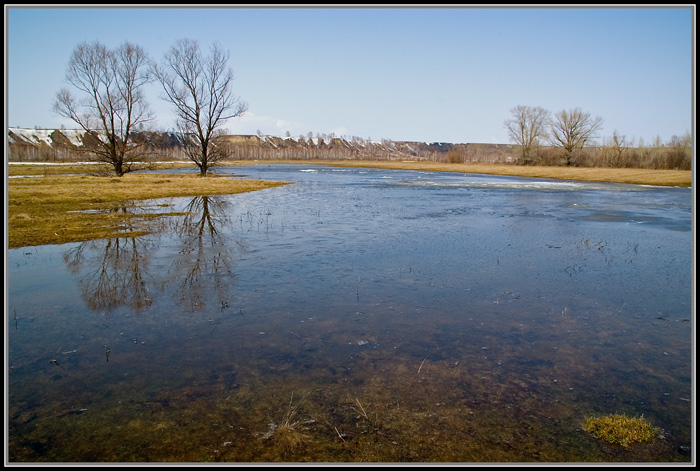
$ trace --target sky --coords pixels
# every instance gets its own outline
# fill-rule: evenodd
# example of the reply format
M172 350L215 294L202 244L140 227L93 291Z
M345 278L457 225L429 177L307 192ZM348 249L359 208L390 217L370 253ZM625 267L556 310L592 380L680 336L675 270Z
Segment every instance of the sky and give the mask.
M599 142L617 133L632 141L649 144L658 136L665 142L694 129L694 7L622 7L618 8L518 7L291 7L170 8L164 7L38 7L5 5L5 120L8 127L77 128L75 124L51 111L58 91L68 85L64 77L69 59L77 44L97 40L112 49L127 41L142 47L157 62L178 38L196 39L205 52L215 41L230 53L229 65L235 74L234 93L249 105L245 116L232 119L223 125L233 134L304 135L329 134L375 140L468 143L510 143L504 123L517 105L539 106L553 113L577 108L603 119ZM158 119L151 125L160 130L175 129L173 113L156 82L146 88L148 103Z

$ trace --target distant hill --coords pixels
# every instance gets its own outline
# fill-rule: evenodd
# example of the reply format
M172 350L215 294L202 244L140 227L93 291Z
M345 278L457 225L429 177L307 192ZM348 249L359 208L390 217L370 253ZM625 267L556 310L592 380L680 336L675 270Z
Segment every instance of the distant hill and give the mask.
M388 140L372 141L354 137L319 136L315 137L282 137L263 135L227 135L224 139L233 159L249 160L280 159L339 159L408 160L510 162L517 152L517 146L506 144L496 144L394 141ZM96 144L82 130L52 129L8 128L8 161L37 161L70 160L81 150ZM148 146L157 158L182 159L182 140L175 132L143 131L134 133L134 140Z

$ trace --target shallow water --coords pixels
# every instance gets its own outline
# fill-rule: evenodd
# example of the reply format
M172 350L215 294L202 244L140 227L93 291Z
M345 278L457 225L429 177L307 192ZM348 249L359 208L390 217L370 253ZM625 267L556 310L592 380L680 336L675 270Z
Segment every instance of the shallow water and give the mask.
M239 195L158 200L190 215L162 219L149 236L10 250L8 256L9 461L296 461L470 462L691 461L691 189L442 173L272 165L219 170L249 177L293 181L293 185ZM580 430L584 417L614 413L643 416L663 432L654 442L623 448L602 443Z

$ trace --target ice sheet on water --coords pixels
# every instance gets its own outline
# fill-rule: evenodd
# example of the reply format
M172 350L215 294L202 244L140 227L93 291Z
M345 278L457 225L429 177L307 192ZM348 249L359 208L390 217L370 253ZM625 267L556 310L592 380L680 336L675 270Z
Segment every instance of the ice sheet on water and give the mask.
M395 185L408 187L459 188L520 190L555 191L578 191L585 190L632 191L639 190L638 186L619 184L588 182L562 181L531 180L525 179L502 180L494 179L485 180L479 179L463 179L459 181L448 182L444 181L424 179L412 179L396 183Z

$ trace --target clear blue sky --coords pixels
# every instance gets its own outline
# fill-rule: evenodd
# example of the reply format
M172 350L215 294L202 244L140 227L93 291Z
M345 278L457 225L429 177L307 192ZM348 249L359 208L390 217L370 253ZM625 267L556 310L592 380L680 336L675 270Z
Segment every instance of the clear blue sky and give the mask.
M540 106L552 112L578 107L605 120L601 138L612 136L613 131L648 144L658 136L665 140L692 130L695 110L692 102L694 94L693 9L683 8L235 8L26 8L6 6L6 126L47 128L77 127L50 111L58 89L64 87L66 64L77 43L97 40L112 48L127 40L141 46L157 61L177 38L197 39L204 48L216 41L231 53L230 65L235 75L235 92L250 105L246 116L228 121L226 127L234 134L254 134L258 130L271 135L322 133L380 139L439 142L508 143L504 122L515 105ZM158 116L158 129L174 128L170 110L154 84L147 99Z

